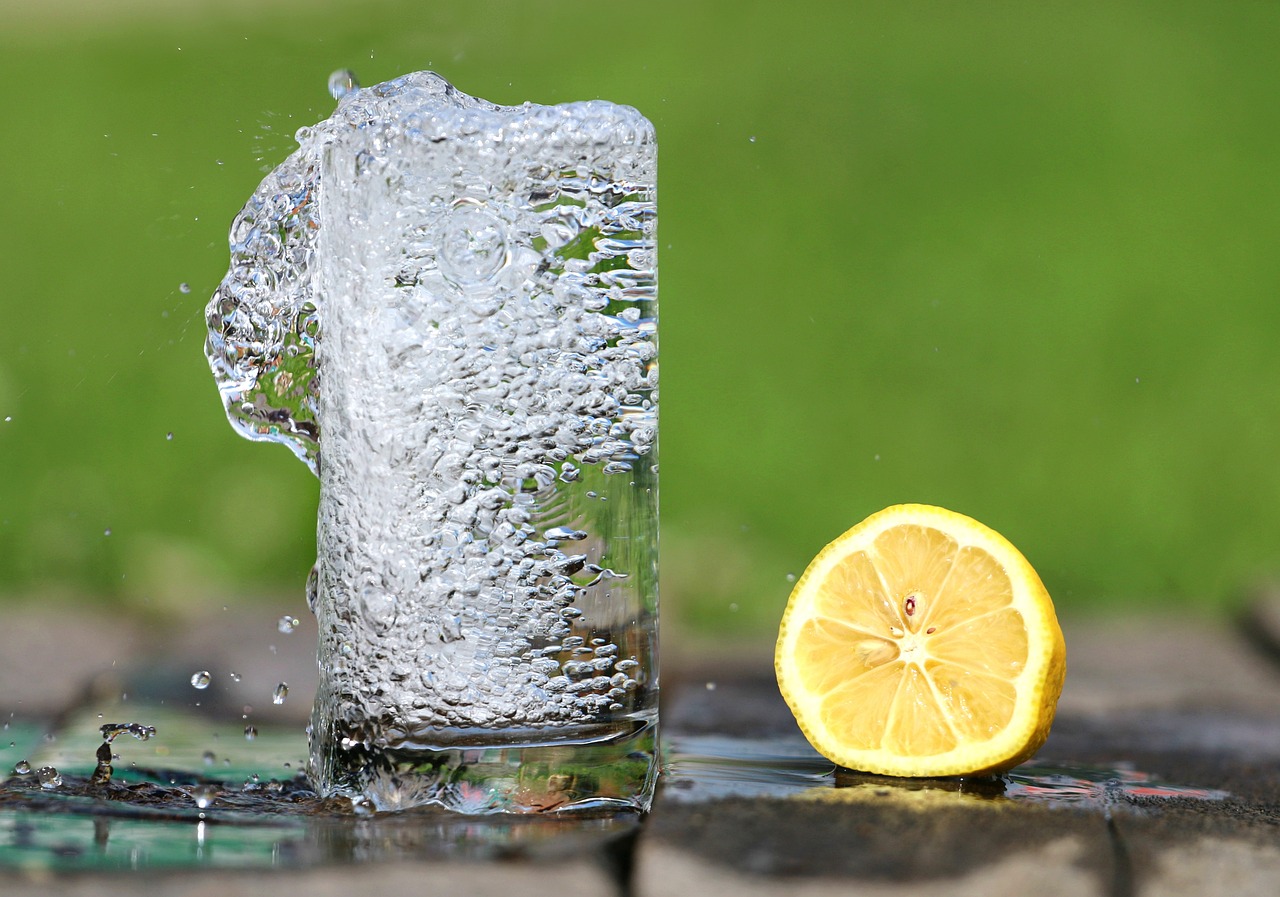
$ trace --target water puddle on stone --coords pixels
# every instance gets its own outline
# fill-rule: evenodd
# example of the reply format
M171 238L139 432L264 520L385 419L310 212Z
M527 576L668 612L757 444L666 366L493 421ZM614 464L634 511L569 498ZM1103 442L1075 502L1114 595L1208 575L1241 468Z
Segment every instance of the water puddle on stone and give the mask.
M699 802L728 798L794 798L836 802L891 801L924 807L976 800L1039 804L1051 807L1074 807L1108 812L1118 805L1141 812L1157 809L1161 800L1178 799L1221 801L1230 796L1228 792L1166 783L1131 768L1024 766L998 777L931 779L912 780L877 776L838 768L817 753L801 738L745 739L713 736L677 736L669 739L663 779L664 798L680 802Z
M468 817L429 808L388 814L359 815L347 801L319 799L301 772L307 746L301 726L259 725L253 739L223 731L206 717L161 706L119 705L102 712L73 714L54 727L10 719L0 741L0 868L66 871L203 868L250 869L411 860L479 860L514 857L548 861L596 849L635 830L636 815ZM999 778L896 780L836 768L797 736L755 739L676 735L665 738L661 802L696 803L730 798L803 800L839 804L890 804L927 810L977 801L1093 810L1107 815L1118 806L1133 812L1158 812L1161 802L1172 799L1222 801L1227 792L1165 783L1132 768L1023 766ZM93 781L102 775L104 726L113 756L110 782Z
M257 725L250 740L238 729L185 710L135 704L74 714L54 726L10 719L0 739L0 868L63 871L157 870L191 868L253 869L433 859L466 861L517 857L549 862L593 850L630 833L640 823L636 814L479 818L425 808L393 814L359 814L348 801L319 799L305 778L306 736L301 726ZM103 782L103 744L112 753L110 780Z

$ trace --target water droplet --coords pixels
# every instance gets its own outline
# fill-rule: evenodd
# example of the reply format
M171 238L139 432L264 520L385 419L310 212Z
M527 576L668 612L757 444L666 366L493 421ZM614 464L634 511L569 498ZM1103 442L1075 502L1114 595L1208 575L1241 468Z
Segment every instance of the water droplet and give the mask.
M273 693L273 703L277 705L283 704L288 694L288 687L287 683L282 682L278 684Z
M792 573L786 573L786 581L793 584L796 580L796 574Z
M192 686L197 689L202 690L207 688L211 681L211 675L206 669L193 674L190 681Z
M186 282L182 282L179 286L180 293L181 292L188 295L191 291L191 286Z
M749 138L749 142L751 143L755 143L757 139L755 135L751 135Z
M328 91L333 99L340 100L359 89L359 83L355 74L349 69L343 68L331 73L328 80Z
M36 774L41 787L46 790L52 790L62 786L63 780L58 770L54 767L41 767Z
M15 766L14 769L15 774L24 775L31 773L31 767L28 761L24 759L19 761Z
M244 732L245 739L252 742L258 735L256 727L250 725L245 727Z
M172 441L174 435L172 432L168 432L165 437L167 441Z
M108 723L100 726L100 733L105 742L112 743L119 734L128 734L140 741L146 741L155 735L156 731L155 727L133 722L128 723Z
M717 687L716 682L707 682L705 685L706 690L711 691L715 691Z
M106 528L104 531L104 536L111 536L112 532L111 528Z
M219 788L215 785L209 784L201 784L192 787L190 791L190 795L198 808L204 809L210 806L216 798L219 792Z
M212 766L216 761L216 755L211 750L205 750L202 755L202 761L207 766Z
M296 618L286 614L279 619L278 624L278 631L282 633L289 634L295 631L300 621Z

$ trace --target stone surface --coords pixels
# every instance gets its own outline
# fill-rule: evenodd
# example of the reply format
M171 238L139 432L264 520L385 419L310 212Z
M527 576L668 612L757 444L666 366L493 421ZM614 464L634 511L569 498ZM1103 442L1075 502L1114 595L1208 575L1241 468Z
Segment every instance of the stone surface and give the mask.
M906 782L837 771L806 744L773 684L770 644L696 645L664 657L664 737L669 746L662 790L639 836L581 841L565 836L468 853L456 846L462 830L488 838L504 821L447 826L427 817L334 821L334 832L352 851L299 856L293 868L265 871L203 868L169 872L58 874L32 867L5 872L5 895L157 895L267 894L289 886L317 897L350 893L497 894L571 890L598 895L875 895L1102 895L1124 897L1275 894L1280 875L1280 667L1242 631L1196 619L1132 619L1068 624L1069 677L1052 735L1035 762L1004 782ZM7 712L41 713L56 733L60 711L77 705L79 719L122 690L190 706L190 673L198 666L219 675L241 671L243 689L204 694L206 710L236 715L240 701L265 703L276 680L289 680L292 719L303 717L311 699L314 636L308 618L289 636L274 627L287 606L213 616L164 637L87 613L27 614L0 627L0 684ZM0 845L17 831L0 824Z

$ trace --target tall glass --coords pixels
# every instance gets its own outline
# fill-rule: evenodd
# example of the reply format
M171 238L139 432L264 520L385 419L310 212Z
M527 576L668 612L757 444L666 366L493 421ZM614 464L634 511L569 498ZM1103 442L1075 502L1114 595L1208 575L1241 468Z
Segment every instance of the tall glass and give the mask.
M339 131L321 155L316 304L323 318L317 343L320 502L317 564L311 599L320 627L320 685L311 730L312 774L319 788L386 810L433 803L466 812L648 808L657 772L657 528L656 145L651 125L633 109L604 102L502 108L456 95L395 122L373 122Z

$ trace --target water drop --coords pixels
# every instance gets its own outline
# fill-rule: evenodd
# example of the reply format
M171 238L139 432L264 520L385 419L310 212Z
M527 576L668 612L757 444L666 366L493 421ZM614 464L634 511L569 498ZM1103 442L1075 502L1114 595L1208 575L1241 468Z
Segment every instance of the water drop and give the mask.
M715 691L717 687L716 682L707 682L705 685L706 690L711 691Z
M212 766L216 761L216 755L211 750L205 750L202 755L202 760L205 766Z
M112 743L119 734L128 734L140 741L146 741L155 735L156 731L155 727L133 722L128 723L110 723L100 726L101 736L105 742Z
M359 83L354 72L348 69L339 69L330 74L328 81L328 89L331 96L336 100L340 100L359 89Z
M749 142L751 143L755 143L757 139L755 135L751 135L749 138Z
M288 688L287 683L281 682L277 686L273 693L273 703L277 705L283 704L288 694Z
M193 674L190 681L192 686L197 689L202 690L207 688L211 681L211 675L206 669Z
M245 727L244 734L246 740L253 741L258 735L256 727L250 725Z
M14 773L20 775L25 775L31 773L31 767L28 761L24 759L19 761L14 768Z
M172 432L168 432L165 437L167 441L172 441L174 435Z
M234 671L230 671L229 675L232 681L236 683L240 682L242 678L240 674Z
M287 614L279 618L278 625L278 631L282 633L289 634L295 631L300 621L296 618Z
M179 286L180 293L181 292L188 295L191 291L191 286L186 282L182 282Z
M786 578L787 582L792 583L796 581L796 574L792 573L787 573Z
M217 785L207 784L200 784L191 788L190 795L198 808L204 809L210 806L218 795L219 791Z
M58 770L54 767L43 767L38 770L36 774L41 787L46 790L52 790L62 786L63 780Z
M106 528L104 531L104 536L111 536L112 532L111 528Z

